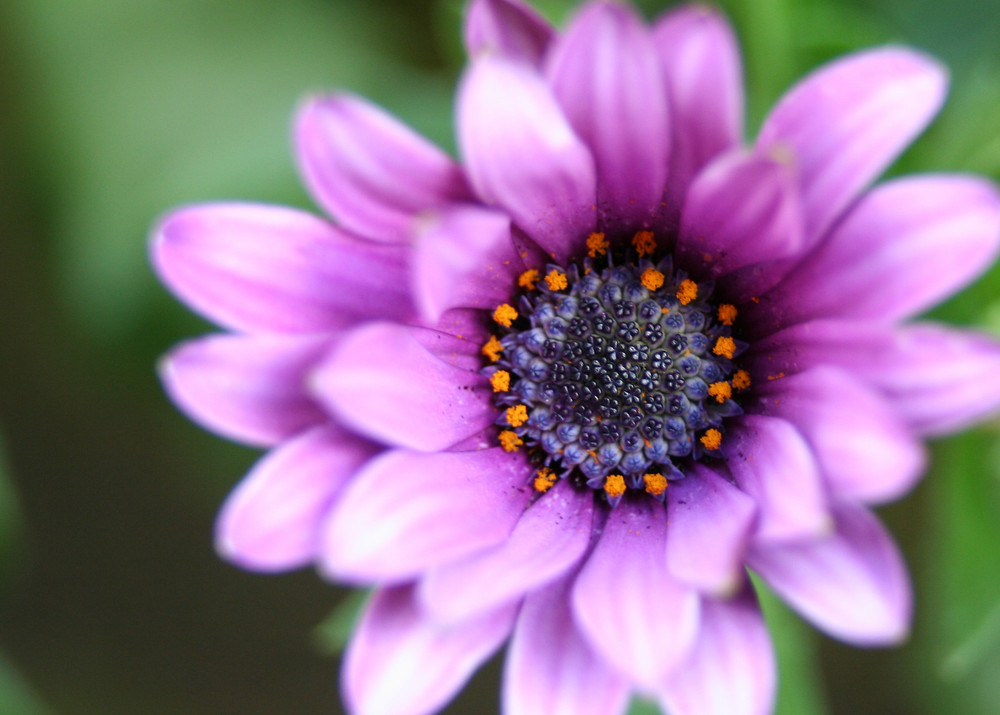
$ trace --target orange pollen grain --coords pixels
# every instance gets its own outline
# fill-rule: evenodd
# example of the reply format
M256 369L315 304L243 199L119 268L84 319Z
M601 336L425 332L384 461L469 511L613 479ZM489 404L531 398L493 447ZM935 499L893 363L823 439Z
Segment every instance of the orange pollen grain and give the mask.
M733 375L732 382L733 387L739 390L744 390L750 387L751 383L751 379L749 374L746 370L740 369Z
M738 312L735 306L730 304L723 304L719 306L717 315L719 320L723 325L732 326L737 316Z
M551 470L547 468L543 468L538 471L533 483L534 489L540 493L544 493L554 485L557 480L555 473Z
M783 378L787 376L786 375L783 371L781 372L780 372L776 375L769 375L767 379L770 381Z
M665 278L664 274L653 267L649 267L641 274L640 279L642 285L651 291L656 291L664 284Z
M650 494L655 496L659 496L667 489L668 483L667 479L660 473L653 474L645 474L643 478L645 485L645 491Z
M716 355L723 356L729 359L733 359L736 351L736 345L733 338L726 336L722 336L717 339L715 346L713 348L713 353Z
M652 231L644 230L636 233L632 239L632 243L640 257L652 254L656 248L656 242Z
M675 295L682 305L687 305L694 301L698 295L698 284L689 279L685 279L680 285Z
M721 445L722 439L722 435L720 431L715 429L709 429L700 439L700 441L707 450L713 451L718 449Z
M508 423L514 427L518 427L525 423L528 419L527 408L524 404L520 404L509 408L504 412Z
M518 278L518 283L519 287L529 290L534 290L536 284L540 279L539 271L536 269L528 269L521 273Z
M515 308L508 304L504 303L497 307L493 314L493 320L504 327L511 327L513 321L518 318L518 314Z
M604 233L599 232L595 232L590 234L586 241L586 245L588 250L588 256L594 258L598 255L605 255L609 246Z
M625 494L626 488L624 477L619 474L611 474L606 477L606 481L604 487L604 491L611 497L619 497Z
M709 386L708 392L710 396L715 397L718 403L723 403L726 399L730 399L732 396L732 390L731 385L727 382L723 381L714 383Z
M507 392L510 388L510 373L504 370L497 370L490 378L490 382L494 392Z
M557 291L565 289L568 287L568 281L565 274L555 269L554 269L545 276L545 281L548 287L552 291Z
M524 444L522 439L514 432L510 430L504 430L499 433L498 438L501 447L507 452L515 452L518 448Z
M485 345L481 349L482 354L493 362L498 361L504 349L501 343L495 336L491 336Z

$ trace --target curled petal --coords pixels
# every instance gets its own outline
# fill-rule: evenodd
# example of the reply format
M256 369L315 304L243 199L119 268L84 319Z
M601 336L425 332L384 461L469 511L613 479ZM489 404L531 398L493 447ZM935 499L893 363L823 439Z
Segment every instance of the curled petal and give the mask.
M466 15L464 34L465 46L471 58L492 51L535 66L540 66L545 53L555 33L551 26L527 4L517 0L472 0Z

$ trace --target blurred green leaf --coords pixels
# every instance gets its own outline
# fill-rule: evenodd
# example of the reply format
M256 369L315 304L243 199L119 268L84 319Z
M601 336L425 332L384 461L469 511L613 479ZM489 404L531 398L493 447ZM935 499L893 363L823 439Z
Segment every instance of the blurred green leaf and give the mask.
M21 676L5 658L0 654L0 715L49 715L53 712L42 703Z
M318 650L327 655L336 655L343 651L349 641L354 630L361 612L368 599L370 592L365 590L354 590L348 592L324 621L314 630L314 639Z
M638 698L634 698L631 703L627 715L660 715L663 713L658 706L652 702Z

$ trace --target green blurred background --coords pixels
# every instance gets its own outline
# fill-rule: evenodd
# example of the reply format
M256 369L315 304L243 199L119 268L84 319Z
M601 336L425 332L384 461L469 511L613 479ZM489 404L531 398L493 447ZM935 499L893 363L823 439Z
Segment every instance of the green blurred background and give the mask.
M296 179L289 149L289 118L297 102L310 92L343 87L372 98L452 150L452 90L463 61L458 38L462 5L458 0L4 0L0 7L0 668L0 715L339 713L336 652L355 602L308 571L273 577L241 573L212 552L212 523L217 506L257 455L193 427L164 399L153 372L156 359L174 342L212 329L175 302L153 278L146 261L146 233L155 215L182 202L233 198L310 205ZM879 652L851 649L818 635L771 599L764 601L781 656L781 713L1000 713L1000 429L994 424L934 446L934 470L911 497L883 510L910 562L917 592L916 624L908 646ZM793 79L819 63L857 47L890 42L913 44L942 58L953 70L952 94L943 115L892 171L971 170L1000 178L1000 3L990 0L726 0L722 4L733 19L745 50L751 136L768 106ZM996 270L933 316L1000 332L1000 271ZM496 711L497 663L476 678L449 713ZM567 0L538 2L544 14L561 23L574 4ZM667 5L651 0L640 4L651 17Z

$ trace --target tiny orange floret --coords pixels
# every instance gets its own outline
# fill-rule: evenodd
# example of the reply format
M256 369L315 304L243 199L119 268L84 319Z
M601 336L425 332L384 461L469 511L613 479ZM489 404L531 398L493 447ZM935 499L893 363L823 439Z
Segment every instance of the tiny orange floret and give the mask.
M720 431L716 429L709 429L700 439L700 441L707 450L713 451L720 448L722 440L722 435Z
M523 403L509 408L505 412L506 419L509 424L514 427L518 427L525 423L528 419L527 408Z
M540 279L540 275L538 269L528 269L521 273L518 278L518 286L527 290L534 290L536 284Z
M723 403L726 399L730 399L732 396L732 388L728 381L715 382L709 386L708 392L710 396L715 397L718 403Z
M656 242L652 231L644 230L636 233L632 239L632 243L640 257L652 254L656 248Z
M664 274L655 268L653 267L649 267L640 275L640 281L644 287L651 291L656 291L664 284L665 278Z
M482 354L493 362L498 361L504 349L501 343L495 336L491 336L485 345L481 349Z
M735 356L736 346L734 339L727 336L720 336L717 340L713 350L713 354L731 359Z
M549 489L556 483L557 478L554 472L551 469L543 468L538 470L535 478L533 484L535 490L541 493L545 493Z
M557 291L565 289L568 287L568 281L565 274L555 269L554 269L545 276L545 281L548 287L552 291Z
M654 474L645 474L643 478L645 485L645 491L654 496L659 496L667 489L668 483L667 479L659 472Z
M510 382L511 380L510 373L505 370L497 370L490 378L490 382L494 392L507 392L510 388Z
M680 285L675 295L682 305L687 305L694 301L698 295L698 284L689 279L685 279Z
M614 498L624 495L626 488L624 477L619 474L611 474L606 477L606 480L603 489L609 496Z
M735 306L731 304L723 304L718 307L718 319L723 325L732 326L737 316L738 312Z
M507 452L514 452L518 450L518 448L524 444L523 440L512 430L504 430L499 433L498 438L501 447Z
M588 250L588 256L594 258L598 255L606 255L609 244L603 232L595 232L590 234L586 241L586 245Z
M493 313L493 317L494 321L504 327L511 327L513 321L518 318L518 313L514 307L506 303L505 303L498 306Z
M751 383L751 379L749 374L746 370L740 369L733 375L732 382L733 387L738 390L744 390L750 387Z

